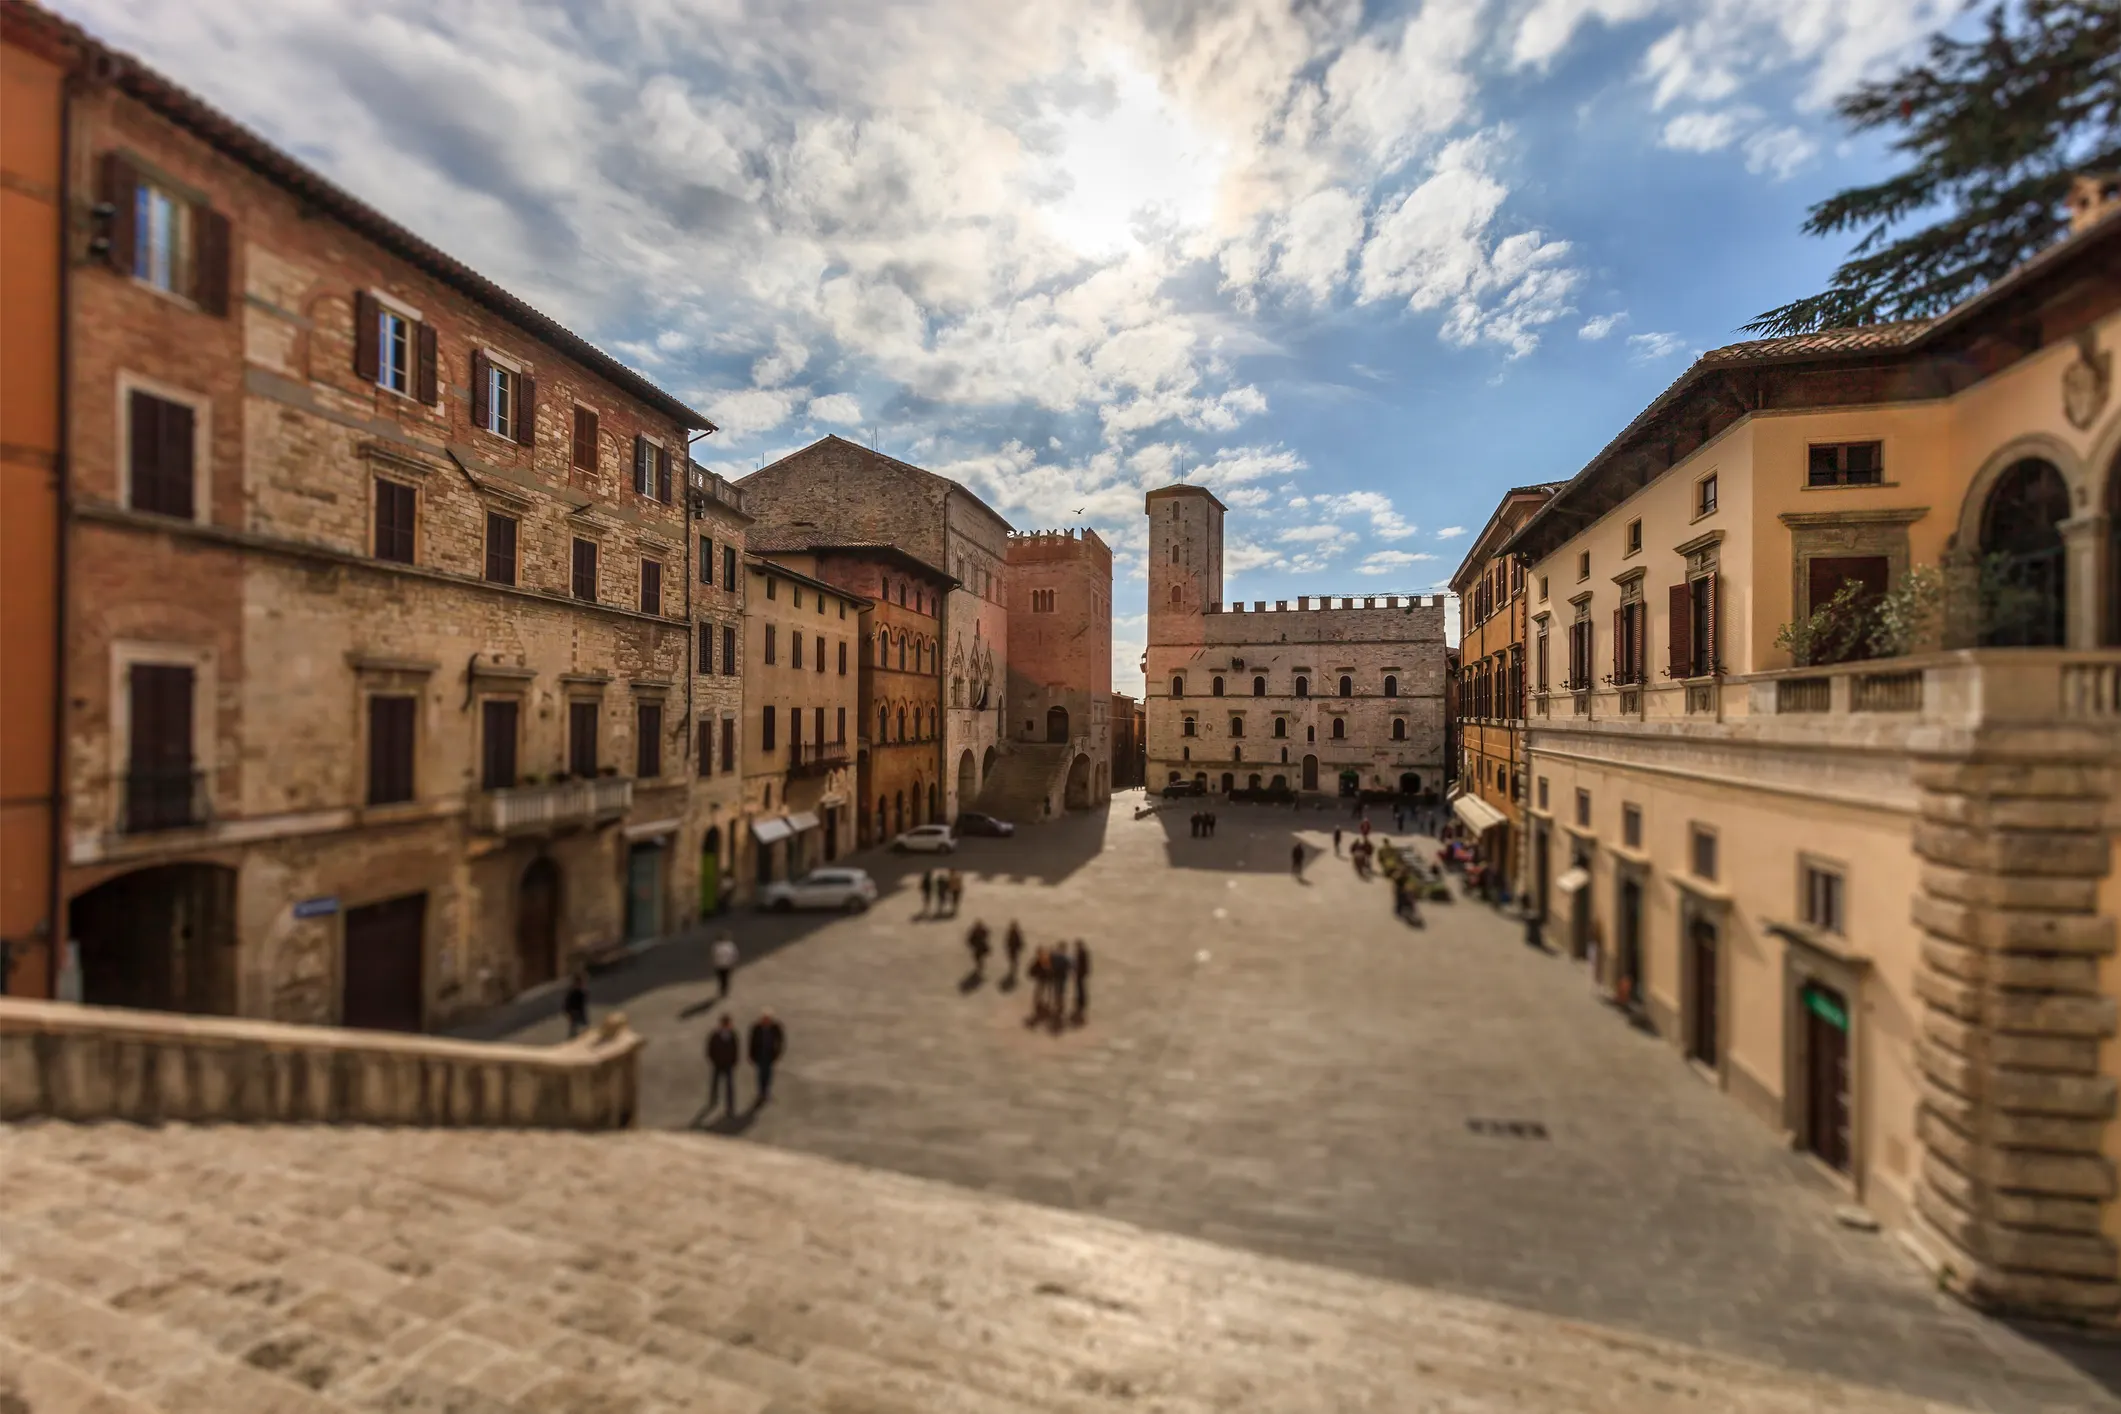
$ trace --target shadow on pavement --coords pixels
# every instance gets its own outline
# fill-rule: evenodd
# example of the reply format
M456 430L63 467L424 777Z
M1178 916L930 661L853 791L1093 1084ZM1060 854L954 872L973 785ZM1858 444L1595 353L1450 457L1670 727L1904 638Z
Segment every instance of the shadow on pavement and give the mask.
M2121 1336L2048 1324L2005 1320L2000 1322L2022 1337L2044 1348L2095 1382L2109 1394L2121 1396Z
M1349 801L1303 802L1300 807L1231 802L1218 797L1183 797L1158 803L1157 822L1164 833L1166 859L1174 867L1232 873L1291 874L1291 847L1299 841L1299 832L1329 835L1337 824L1353 838L1359 826ZM1205 811L1217 816L1219 833L1211 837L1195 837L1190 826L1193 815ZM1306 871L1333 862L1331 850L1307 842ZM1371 817L1374 832L1390 826L1389 811L1380 822L1373 810ZM1286 824L1286 833L1272 827Z

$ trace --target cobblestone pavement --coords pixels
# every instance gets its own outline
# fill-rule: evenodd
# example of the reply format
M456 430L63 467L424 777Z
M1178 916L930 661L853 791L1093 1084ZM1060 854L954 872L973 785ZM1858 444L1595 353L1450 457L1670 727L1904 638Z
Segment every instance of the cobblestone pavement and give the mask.
M0 1131L8 1203L0 1211L0 1410L17 1414L1297 1414L1946 1414L1945 1406L1486 1303L757 1145L657 1131L616 1133L42 1125Z
M1382 883L1362 884L1326 847L1334 817L1225 806L1216 840L1188 837L1189 805L1137 820L1128 794L1108 813L1025 830L1015 841L971 840L955 861L970 879L960 919L920 919L916 862L868 859L886 897L861 918L733 919L747 954L730 1002L741 1023L767 1004L788 1024L791 1048L769 1107L702 1127L1236 1246L1636 1330L1708 1349L1999 1411L2121 1408L2091 1377L2109 1352L2030 1339L1940 1296L1893 1238L1839 1227L1832 1187L1736 1106L1593 998L1581 967L1522 946L1519 927L1478 904L1431 905L1423 931L1394 922ZM705 1097L700 1045L715 1012L699 945L681 943L605 986L644 1033L644 1123L685 1127ZM1027 994L971 981L961 936L971 920L1021 921L1034 944L1082 936L1095 953L1088 1025L1056 1034L1026 1026ZM1296 829L1321 852L1300 884L1288 872ZM1472 1132L1480 1119L1536 1122L1546 1138ZM528 1040L558 1035L550 1019L520 1033Z

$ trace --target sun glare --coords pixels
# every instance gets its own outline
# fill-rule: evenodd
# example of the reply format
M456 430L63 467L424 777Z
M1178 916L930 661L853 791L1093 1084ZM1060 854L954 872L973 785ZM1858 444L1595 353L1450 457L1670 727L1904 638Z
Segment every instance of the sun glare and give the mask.
M1117 254L1138 243L1137 224L1194 228L1206 225L1211 215L1222 154L1169 105L1151 77L1130 68L1115 71L1116 103L1104 112L1073 112L1061 120L1063 139L1056 166L1068 183L1068 191L1044 213L1061 238L1088 257Z

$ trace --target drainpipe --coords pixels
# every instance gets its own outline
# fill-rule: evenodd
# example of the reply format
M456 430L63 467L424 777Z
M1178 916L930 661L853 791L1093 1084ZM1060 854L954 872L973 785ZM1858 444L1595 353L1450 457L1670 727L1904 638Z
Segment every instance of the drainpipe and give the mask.
M65 744L66 736L69 551L71 519L70 457L71 289L75 187L73 176L75 102L81 79L78 65L63 80L61 91L58 281L56 434L52 473L55 485L54 628L49 793L49 874L46 930L46 996L56 996L68 935L64 894ZM7 992L10 959L0 958L0 993Z

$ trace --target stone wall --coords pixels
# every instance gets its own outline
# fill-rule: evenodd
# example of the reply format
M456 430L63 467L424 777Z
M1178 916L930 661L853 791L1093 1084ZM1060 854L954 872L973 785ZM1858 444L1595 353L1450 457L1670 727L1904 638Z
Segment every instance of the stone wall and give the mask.
M616 1012L570 1043L550 1048L470 1042L0 998L0 1123L45 1117L70 1121L285 1123L592 1129L631 1128L635 1119L641 1039Z
M1077 809L1109 799L1112 772L1111 673L1111 553L1094 531L1018 534L1009 541L1007 584L1010 642L1007 738L1019 742L1047 742L1055 707L1066 714L1066 737L1086 743L1091 765L1086 792L1080 779L1073 803Z

